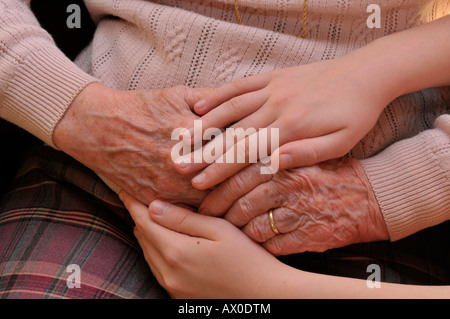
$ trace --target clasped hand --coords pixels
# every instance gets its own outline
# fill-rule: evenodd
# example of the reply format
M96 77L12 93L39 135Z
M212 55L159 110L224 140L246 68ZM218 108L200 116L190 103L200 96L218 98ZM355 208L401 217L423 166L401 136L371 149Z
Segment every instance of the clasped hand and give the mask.
M185 127L198 118L192 111L194 102L198 100L194 91L181 86L162 90L147 90L125 91L115 90L98 83L93 83L82 90L57 126L53 136L54 143L63 151L79 161L140 201L148 205L152 200L159 199L181 205L198 206L208 192L194 189L190 182L192 175L180 175L174 168L170 153L175 142L171 140L171 132L178 127Z
M307 251L321 251L360 242L388 239L385 223L370 185L358 161L343 157L372 128L383 109L392 98L391 92L373 91L371 80L363 81L361 70L353 69L349 61L356 64L355 59L343 58L279 70L237 80L218 88L205 91L199 102L195 103L194 110L201 115L203 133L210 128L279 128L279 146L272 155L273 160L277 160L278 172L272 175L259 174L261 164L241 163L229 163L221 159L229 152L244 151L249 159L249 142L245 150L223 142L224 152L218 154L214 163L201 162L176 163L175 168L182 174L198 174L191 182L199 190L216 187L205 199L198 211L204 215L221 216L243 230L251 238L276 255L281 255ZM275 236L267 216L269 210L273 210L274 223L282 235ZM225 134L215 139L227 138Z
M351 157L327 161L313 166L280 171L273 175L258 174L261 164L254 164L242 170L222 183L207 196L200 207L199 212L206 215L221 216L238 227L253 240L261 244L274 255L284 255L308 251L318 252L358 243L389 239L387 231L375 197L359 162ZM268 213L273 209L273 221L281 235L275 234L269 222Z
M390 97L372 91L370 84L362 81L357 73L348 72L347 62L333 60L305 66L275 71L236 81L215 89L193 90L180 87L161 91L144 91L104 95L103 106L92 110L89 104L93 96L80 96L77 108L69 109L66 120L59 124L55 144L98 172L106 174L123 188L122 199L136 223L136 235L148 262L159 282L175 296L197 295L200 290L207 296L220 295L225 281L217 278L216 273L224 273L237 267L249 269L264 258L268 267L281 267L272 256L308 251L321 251L360 242L388 239L388 233L371 187L358 161L342 157L370 130ZM192 111L200 115L205 130L212 127L272 128L280 129L279 171L274 174L260 174L261 163L248 164L192 163L184 166L169 164L171 144L167 144L169 133L177 127L187 127L198 118ZM200 214L169 204L164 205L164 214L157 214L156 202L148 209L144 206L155 199L161 199L171 203L198 206ZM83 139L73 137L75 125L95 127L94 133L86 133ZM269 224L268 210L273 210L274 222L281 234L276 236ZM260 274L254 276L253 292L257 293ZM112 130L116 136L105 136L113 123L120 126ZM199 273L204 277L197 288L194 284ZM83 141L87 146L63 141ZM233 256L246 261L235 264ZM201 171L202 179L191 179ZM117 102L128 107L116 109ZM206 269L214 269L214 273L207 273ZM240 287L232 284L230 290Z

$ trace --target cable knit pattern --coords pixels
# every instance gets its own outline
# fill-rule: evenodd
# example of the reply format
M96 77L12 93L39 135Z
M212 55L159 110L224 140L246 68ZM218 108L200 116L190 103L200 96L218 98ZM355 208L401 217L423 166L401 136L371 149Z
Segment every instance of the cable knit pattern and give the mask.
M232 79L233 75L237 68L241 60L239 56L238 49L236 48L227 48L219 57L217 60L217 65L215 69L215 75L217 78L218 83L224 83L228 82Z
M183 32L184 28L182 24L175 24L172 29L168 31L164 51L167 56L167 62L170 63L174 62L176 59L181 57L183 50L183 45L186 41L186 34Z
M450 0L310 0L308 6L307 35L306 39L290 36L302 33L303 13L303 0L238 0L243 25L238 24L233 0L84 0L97 26L96 34L92 43L79 55L74 64L67 60L55 46L47 33L40 28L29 9L20 0L3 0L0 4L0 86L0 116L26 129L50 144L52 131L74 97L87 83L98 80L115 89L157 89L179 85L194 87L218 86L232 80L280 68L337 58L378 38L432 21L450 12ZM399 97L387 107L372 130L348 155L361 159L374 189L389 228L392 241L401 238L421 229L448 219L450 214L448 117L450 96L450 88L434 88ZM381 7L381 28L369 29L366 24L368 5L374 3Z

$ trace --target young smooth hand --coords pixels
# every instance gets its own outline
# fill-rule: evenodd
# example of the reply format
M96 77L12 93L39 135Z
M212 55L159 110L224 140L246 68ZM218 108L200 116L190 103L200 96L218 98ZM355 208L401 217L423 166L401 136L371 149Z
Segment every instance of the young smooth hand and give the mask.
M344 158L337 160L330 160L314 166L285 170L272 175L257 174L261 164L254 164L244 169L213 190L205 199L199 209L200 213L217 216L225 214L224 218L241 229L254 241L260 243L274 255L284 255L309 251L319 252L356 243L376 241L389 239L385 223L372 189L359 162L350 158ZM276 235L271 226L268 213L272 209L273 223L280 234Z
M165 202L159 201L152 202L149 207L142 204L125 192L121 192L120 196L135 223L135 235L142 249L146 260L157 280L168 292L173 298L267 298L277 296L282 296L283 291L278 287L284 282L279 276L286 275L285 266L263 248L251 240L237 228L227 221L221 218L201 215Z
M309 298L371 298L447 298L449 291L448 287L401 285L383 283L380 289L368 288L367 281L363 280L310 273L296 269L282 263L262 247L250 239L225 219L201 215L168 203L153 201L149 208L124 192L120 192L120 196L135 222L135 235L143 251L144 256L151 270L160 284L173 298L205 298L226 299Z
M194 111L201 116L203 134L212 128L255 129L254 137L265 127L269 133L279 128L279 149L268 141L263 154L272 155L272 166L279 170L310 165L330 159L342 157L367 134L374 125L383 109L396 97L394 85L388 80L381 78L383 66L378 67L378 72L370 72L371 65L356 53L332 60L278 70L237 80L218 88L210 90L194 107ZM201 163L177 163L177 170L182 173L192 173L204 169L192 182L197 189L206 189L216 185L248 165L251 152L261 153L251 143L251 136L237 137L236 143L231 143L226 134L222 134L209 143L209 147L224 145L211 165L205 161ZM231 151L236 158L238 151L245 155L246 163L230 163L225 160ZM199 133L194 140L191 129L192 142L198 142Z

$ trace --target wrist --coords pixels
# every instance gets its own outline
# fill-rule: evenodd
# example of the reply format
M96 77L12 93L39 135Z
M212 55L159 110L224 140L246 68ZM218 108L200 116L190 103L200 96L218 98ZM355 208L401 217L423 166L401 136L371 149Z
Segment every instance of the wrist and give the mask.
M37 46L31 46L35 49L26 52L25 56L17 63L16 59L11 59L13 76L8 83L8 88L5 92L0 109L0 116L27 131L49 145L55 147L52 139L54 130L76 95L87 85L98 80L80 69L71 61L56 47L51 43L44 42ZM10 67L6 63L6 69Z
M52 137L54 145L60 149L65 151L67 145L74 142L74 137L80 129L80 119L82 114L89 108L94 108L99 101L104 101L104 90L111 90L99 82L93 82L84 87L78 94L71 103L63 116L55 127Z
M389 234L385 220L379 204L376 197L372 186L368 178L360 161L354 159L350 159L349 162L357 176L366 190L366 194L368 205L366 219L366 229L361 232L362 237L360 241L365 242L380 241L389 240Z
M448 40L448 33L444 32L450 27L450 17L446 17L427 24L383 37L376 40L354 53L362 52L367 66L372 74L381 76L380 84L386 91L390 91L392 100L403 95L430 88L450 85L450 76L448 70L450 67L450 61L447 54L450 50L450 43Z
M368 45L352 52L340 58L345 71L346 76L354 87L358 88L358 92L363 92L366 99L379 107L378 111L380 112L392 101L402 95L403 89L403 82L398 72L393 72L395 62L390 54L386 54L388 45L383 38L374 41Z

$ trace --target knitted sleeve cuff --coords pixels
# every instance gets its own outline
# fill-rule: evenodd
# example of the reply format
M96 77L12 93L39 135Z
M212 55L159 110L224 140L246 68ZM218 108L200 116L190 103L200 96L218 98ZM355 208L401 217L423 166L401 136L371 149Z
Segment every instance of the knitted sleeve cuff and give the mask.
M53 44L48 43L52 45L42 47L35 51L31 52L24 58L7 85L0 110L0 116L24 129L55 148L52 139L52 134L55 127L79 92L87 85L97 80L81 70L71 61Z
M49 34L39 24L29 7L29 1L3 0L0 5L0 116L22 128L54 147L52 136L53 130L78 93L87 85L97 80L81 70L60 51Z
M395 241L408 236L423 229L436 225L450 219L450 115L443 115L437 119L434 129L426 131L412 138L398 142L394 144L374 157L360 161L372 186L388 229L391 241Z

